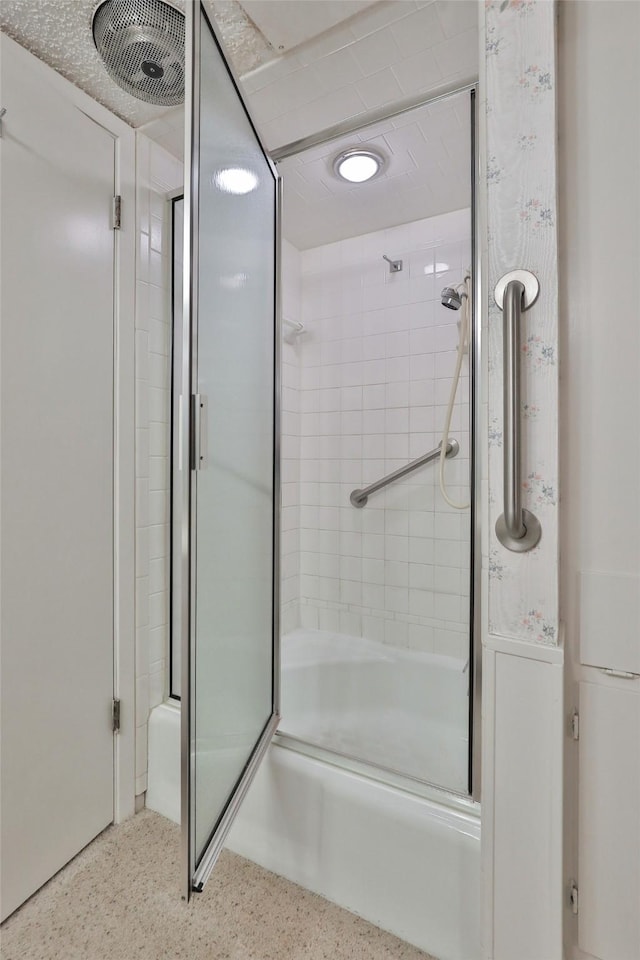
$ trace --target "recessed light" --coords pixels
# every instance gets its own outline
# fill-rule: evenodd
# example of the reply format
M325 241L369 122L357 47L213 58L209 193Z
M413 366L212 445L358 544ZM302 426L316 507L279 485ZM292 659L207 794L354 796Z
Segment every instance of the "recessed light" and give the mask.
M258 184L258 178L252 171L241 168L226 168L219 171L215 174L214 181L215 185L223 192L238 195L243 195L248 193L255 189Z
M333 168L336 175L342 179L354 183L359 183L368 181L378 174L384 166L385 160L382 155L370 149L352 148L342 152L334 159Z

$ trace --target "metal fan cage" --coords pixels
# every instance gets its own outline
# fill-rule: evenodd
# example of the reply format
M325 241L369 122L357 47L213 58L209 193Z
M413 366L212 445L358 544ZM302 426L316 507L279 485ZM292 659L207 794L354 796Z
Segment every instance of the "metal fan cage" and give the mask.
M96 48L113 80L134 97L151 104L169 106L181 104L184 100L185 42L185 19L182 12L162 0L106 0L96 10L93 20L93 35Z

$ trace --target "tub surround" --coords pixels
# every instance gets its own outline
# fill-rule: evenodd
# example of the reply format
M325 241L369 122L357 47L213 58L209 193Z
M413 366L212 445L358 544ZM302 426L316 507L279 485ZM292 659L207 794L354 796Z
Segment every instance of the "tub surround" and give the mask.
M361 511L351 506L349 492L373 481L439 444L455 362L459 314L441 307L440 292L445 285L460 283L470 264L470 210L466 209L317 247L284 258L284 286L295 287L304 331L293 348L285 344L285 378L298 368L298 389L284 390L284 409L296 402L299 412L294 421L285 411L285 425L298 426L298 439L286 434L283 498L287 538L297 509L299 546L298 615L287 613L285 632L298 625L467 660L469 643L469 511L456 511L445 504L438 489L436 462L375 495ZM469 379L466 359L457 395L451 434L460 442L460 454L445 467L451 496L461 503L469 500ZM284 556L284 600L288 612L293 605L293 556ZM381 255L389 249L404 260L404 271L392 275ZM295 489L291 484L289 456L300 450Z

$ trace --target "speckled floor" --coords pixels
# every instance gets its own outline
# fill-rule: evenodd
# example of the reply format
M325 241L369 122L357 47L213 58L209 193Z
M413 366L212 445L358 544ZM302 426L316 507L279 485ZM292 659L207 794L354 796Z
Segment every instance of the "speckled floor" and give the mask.
M120 826L107 829L2 926L0 955L3 960L204 960L431 960L424 953L342 909L230 852L224 852L204 891L186 907L179 895L179 830L173 823L147 810Z

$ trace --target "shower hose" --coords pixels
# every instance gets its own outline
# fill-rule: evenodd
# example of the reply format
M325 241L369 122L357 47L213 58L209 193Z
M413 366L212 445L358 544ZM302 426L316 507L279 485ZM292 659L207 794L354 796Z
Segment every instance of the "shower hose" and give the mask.
M440 490L444 499L448 505L455 509L462 510L469 508L470 503L461 504L454 501L448 495L445 478L446 454L454 405L460 377L465 350L469 343L470 297L470 277L467 273L462 283L456 289L463 288L461 295L462 302L456 363L443 430L439 463L439 480Z

